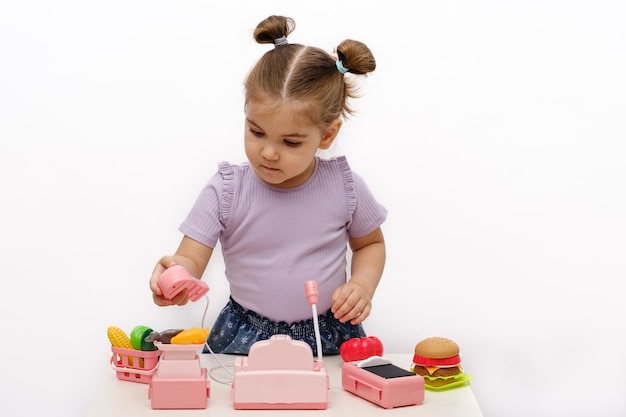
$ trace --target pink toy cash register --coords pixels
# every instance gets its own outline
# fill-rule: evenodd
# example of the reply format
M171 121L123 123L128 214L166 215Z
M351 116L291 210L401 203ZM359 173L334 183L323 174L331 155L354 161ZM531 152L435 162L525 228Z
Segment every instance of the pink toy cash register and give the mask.
M316 304L318 299L317 284L313 281L306 281L305 286L306 295L312 307L318 355L318 360L314 361L312 348L305 342L291 339L288 335L273 335L269 340L259 341L253 344L247 357L236 358L233 382L231 388L234 409L327 409L330 393L330 383L326 368L322 359L322 350Z
M250 349L248 357L236 358L234 378L231 388L234 409L326 409L330 395L330 389L329 378L324 364L313 360L312 350L308 344L302 341L292 340L288 335L274 335L268 340L256 342Z

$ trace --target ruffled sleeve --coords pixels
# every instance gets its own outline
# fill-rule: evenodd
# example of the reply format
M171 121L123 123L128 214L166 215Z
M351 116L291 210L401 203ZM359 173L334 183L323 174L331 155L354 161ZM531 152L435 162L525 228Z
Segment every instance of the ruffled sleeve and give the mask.
M357 201L355 188L354 181L351 169L344 155L336 158L338 165L340 171L343 179L343 183L347 206L348 214L348 218L352 218L354 212L356 208Z
M351 170L344 156L337 159L344 181L344 187L350 216L350 220L348 224L348 232L351 237L361 237L373 231L385 222L387 215L387 210L383 205L378 202L362 177Z
M225 162L218 163L218 170L201 191L187 216L178 229L185 235L209 247L215 247L220 236L224 230L229 216L234 196L234 188L235 176L233 167L229 164Z
M222 193L220 205L220 220L225 225L228 219L233 200L234 192L234 183L235 181L233 168L231 164L225 161L219 163L218 170L222 178Z

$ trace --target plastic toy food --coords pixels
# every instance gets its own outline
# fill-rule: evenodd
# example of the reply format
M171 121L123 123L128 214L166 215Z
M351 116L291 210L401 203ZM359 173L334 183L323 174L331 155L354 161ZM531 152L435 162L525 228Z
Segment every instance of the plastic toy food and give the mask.
M161 332L153 331L144 339L147 342L153 342L157 341L166 344L170 344L172 338L183 331L185 329L169 329Z
M375 336L370 336L368 337L350 339L343 343L340 348L340 357L346 362L357 361L366 359L372 356L383 356L383 346L381 341Z
M425 383L425 388L435 390L446 389L465 384L472 379L470 375L465 374L461 365L461 359L459 346L452 340L442 337L430 337L419 342L414 349L415 353L411 367L411 371L424 377Z
M135 326L131 332L130 339L132 345L134 349L145 351L156 351L157 347L150 341L146 341L146 338L154 331L147 326L139 325Z
M107 330L107 335L110 341L112 346L118 348L130 349L134 349L129 338L124 331L120 328L116 326L110 326Z
M144 333L139 331L147 326L137 326L134 330L135 334L131 338L120 328L116 326L109 326L107 330L107 334L111 344L112 355L110 361L110 365L116 372L117 378L121 380L148 384L156 368L161 352L156 349L149 351L143 351L134 347L132 339L136 339L142 336ZM141 340L136 342L141 348Z
M172 337L170 341L171 344L204 344L209 334L209 328L192 328L190 329L184 330Z

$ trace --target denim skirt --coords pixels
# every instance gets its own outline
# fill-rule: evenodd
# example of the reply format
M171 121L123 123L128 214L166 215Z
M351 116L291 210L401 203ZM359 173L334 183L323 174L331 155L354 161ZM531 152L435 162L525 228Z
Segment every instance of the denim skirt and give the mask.
M231 297L229 301L221 311L212 328L206 342L214 353L247 355L251 346L257 341L269 339L272 335L283 334L290 336L293 340L302 340L312 347L313 355L317 355L317 347L313 321L310 319L289 324L285 322L275 322L261 316L254 311L246 310ZM344 323L339 322L330 311L318 316L321 343L324 355L338 355L341 344L352 338L367 337L361 324L353 325L348 322ZM203 352L208 353L209 351L205 345Z

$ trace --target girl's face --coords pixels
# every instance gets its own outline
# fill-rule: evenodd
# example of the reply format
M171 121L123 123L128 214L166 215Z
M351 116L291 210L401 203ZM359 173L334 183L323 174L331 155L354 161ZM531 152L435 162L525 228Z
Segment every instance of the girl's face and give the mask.
M341 121L338 119L332 122L328 128L324 129L312 124L308 112L312 108L305 103L292 100L286 100L278 103L267 100L254 100L247 103L245 111L245 151L248 159L256 175L263 181L273 186L281 188L293 188L301 185L309 179L315 167L315 156L318 149L326 149L331 145L341 126Z

